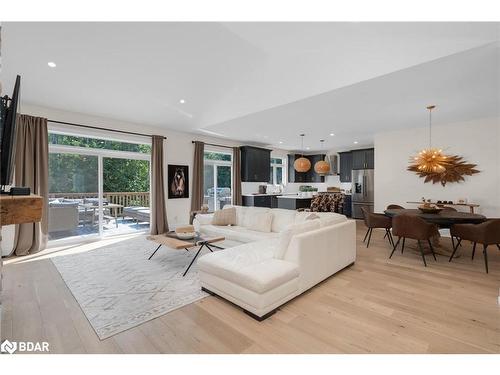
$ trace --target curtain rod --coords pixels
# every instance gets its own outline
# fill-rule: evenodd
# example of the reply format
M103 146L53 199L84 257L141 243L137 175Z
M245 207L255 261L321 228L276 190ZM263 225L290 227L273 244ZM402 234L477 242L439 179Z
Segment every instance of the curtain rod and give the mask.
M140 133L125 131L121 130L117 130L88 125L73 123L47 119L48 122L61 124L79 127L92 129L101 130L126 134L133 135L149 137L153 137L153 135ZM163 139L167 139L167 137L162 136Z
M233 149L233 147L224 145L215 144L211 143L209 143L201 142L204 143L206 145L218 147ZM192 143L194 143L197 141L192 141Z

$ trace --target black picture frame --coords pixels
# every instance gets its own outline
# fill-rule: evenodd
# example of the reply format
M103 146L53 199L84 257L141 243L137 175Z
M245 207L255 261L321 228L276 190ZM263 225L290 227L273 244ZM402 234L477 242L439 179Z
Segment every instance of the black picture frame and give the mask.
M189 167L186 165L174 165L168 164L168 199L176 199L189 198Z

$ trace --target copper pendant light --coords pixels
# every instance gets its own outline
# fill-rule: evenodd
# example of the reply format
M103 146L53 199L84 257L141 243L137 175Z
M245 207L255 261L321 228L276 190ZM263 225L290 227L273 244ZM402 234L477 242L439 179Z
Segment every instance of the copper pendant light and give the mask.
M302 153L301 158L296 159L294 163L294 169L298 172L304 173L305 172L309 171L311 167L311 163L309 159L305 158ZM301 152L303 149L303 141L305 134L300 134L301 138Z
M432 145L432 111L435 107L435 104L427 107L429 111L429 148L424 149L417 154L413 159L414 164L417 166L418 171L430 173L430 172L437 173L443 173L446 169L447 156L443 154L441 149L433 148Z
M321 175L325 175L329 173L330 171L330 164L324 160L319 160L321 161L316 162L314 166L314 169L317 174ZM322 151L323 150L323 146L324 140L320 140L322 146L321 147Z

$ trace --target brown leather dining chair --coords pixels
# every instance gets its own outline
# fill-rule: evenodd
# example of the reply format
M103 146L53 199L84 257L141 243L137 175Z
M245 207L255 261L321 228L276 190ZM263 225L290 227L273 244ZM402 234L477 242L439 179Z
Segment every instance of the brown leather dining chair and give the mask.
M483 246L483 251L486 273L488 273L488 268L487 247L490 245L496 245L500 251L500 219L489 219L484 222L479 224L456 224L451 227L450 231L452 238L455 237L458 239L452 254L449 259L449 263L452 260L462 240L469 240L473 242L472 260L474 257L477 243L484 245Z
M386 209L388 210L391 209L405 209L405 208L399 205L395 204L389 204ZM403 241L402 252L404 248L404 239ZM386 238L388 233L387 232L384 236L384 238ZM392 246L394 245L393 243Z
M438 229L436 225L427 222L423 219L417 216L401 214L402 215L397 215L392 218L392 234L399 237L398 240L394 246L389 258L391 258L397 247L401 239L405 240L407 238L417 240L419 249L420 250L424 266L427 266L425 257L422 246L421 241L427 241L430 249L435 260L437 261L432 244L430 240L433 236L439 235Z
M390 228L392 227L392 222L391 218L383 214L376 213L372 213L367 210L363 207L361 208L364 218L364 222L368 229L363 240L365 242L368 235L368 239L366 247L368 248L371 239L371 235L374 228L380 228L385 229L386 235L388 239L390 245L393 246L394 244L392 236L390 232Z

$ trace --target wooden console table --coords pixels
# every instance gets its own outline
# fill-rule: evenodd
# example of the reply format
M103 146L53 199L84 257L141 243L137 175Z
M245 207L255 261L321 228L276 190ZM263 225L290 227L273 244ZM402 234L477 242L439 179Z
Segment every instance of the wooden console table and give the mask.
M43 197L36 195L22 196L0 195L0 328L1 326L2 294L2 265L3 261L1 257L1 240L2 242L1 230L2 226L14 224L32 223L41 221L43 206ZM1 327L0 330L0 342L2 341L1 337Z

